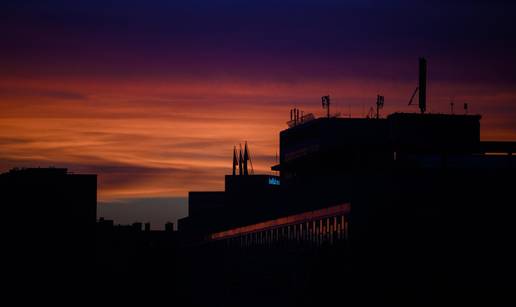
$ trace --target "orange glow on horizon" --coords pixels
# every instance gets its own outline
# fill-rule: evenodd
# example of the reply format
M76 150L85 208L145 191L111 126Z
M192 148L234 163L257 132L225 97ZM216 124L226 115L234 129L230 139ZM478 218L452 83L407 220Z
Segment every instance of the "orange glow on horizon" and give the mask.
M320 96L327 94L332 96L332 110L346 116L362 117L368 111L380 89L386 100L385 114L397 111L411 112L416 110L406 105L414 84L393 81L337 80L330 82L303 81L295 82L259 82L226 80L208 81L147 80L29 79L3 78L0 82L0 172L13 167L47 166L52 165L66 167L75 172L99 173L99 201L131 197L186 196L189 190L219 190L223 188L223 175L231 172L232 150L234 145L247 140L254 157L253 164L257 173L269 173L278 149L278 131L285 129L289 109L294 106L319 115L324 112L320 107ZM465 85L433 84L430 88L430 112L447 112L450 93L455 93L455 100L469 102L472 113L482 113L483 139L516 140L516 129L514 122L516 91L500 88L480 87L473 89Z

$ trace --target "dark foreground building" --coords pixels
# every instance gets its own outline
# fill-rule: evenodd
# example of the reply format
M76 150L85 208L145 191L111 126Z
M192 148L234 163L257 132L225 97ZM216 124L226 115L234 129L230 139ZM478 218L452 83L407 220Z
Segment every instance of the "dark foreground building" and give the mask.
M426 114L426 96L420 93L420 113L395 113L383 118L295 117L289 128L280 133L280 163L271 169L281 172L274 188L265 184L267 176L233 174L226 177L225 192L190 192L190 216L180 221L178 230L191 243L188 255L191 299L206 302L195 293L208 292L210 299L219 298L220 305L260 305L272 302L279 306L317 305L337 302L341 305L424 305L465 304L482 301L489 305L503 305L513 300L512 294L515 290L516 256L512 246L515 240L516 168L516 142L480 141L480 115ZM229 188L231 181L242 181L248 184ZM422 71L426 73L426 62L422 62ZM426 82L426 76L420 76L420 83Z
M11 262L9 266L13 271L16 278L23 281L26 288L35 283L39 289L50 282L49 277L52 276L52 280L67 280L71 283L81 277L94 267L96 214L97 198L97 176L93 175L69 173L65 168L28 168L26 169L14 169L0 175L0 191L4 221L9 229L5 254Z
M448 298L456 303L472 302L483 299L487 305L508 301L516 287L513 277L516 271L513 248L515 231L516 173L515 142L485 142L480 140L480 115L421 114L395 113L383 119L318 118L280 132L280 163L272 168L280 172L280 177L274 177L274 188L268 185L268 176L226 176L226 192L190 192L190 216L180 221L179 230L185 238L195 238L189 259L193 259L192 280L192 298L196 300L195 292L209 289L214 297L223 297L221 301L244 305L249 298L259 297L257 306L273 300L280 305L314 305L345 297L348 305L377 304L446 304ZM243 186L228 188L232 180L246 182Z

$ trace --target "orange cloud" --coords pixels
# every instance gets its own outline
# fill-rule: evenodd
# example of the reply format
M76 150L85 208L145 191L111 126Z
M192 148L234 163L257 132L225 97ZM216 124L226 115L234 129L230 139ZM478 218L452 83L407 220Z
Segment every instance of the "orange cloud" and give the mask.
M278 136L280 129L285 129L290 107L297 106L308 112L321 113L318 97L328 93L332 95L333 109L344 115L363 116L373 104L377 93L387 96L384 113L416 110L406 105L415 84L395 81L339 80L329 83L311 81L258 83L222 79L214 82L108 80L67 80L17 79L9 78L0 81L0 166L2 171L15 166L42 166L51 165L68 167L73 171L99 173L99 195L101 200L134 197L154 197L185 196L189 190L223 189L223 175L231 172L232 146L247 139L255 157L253 164L256 172L269 172L278 148ZM502 88L482 87L473 88L460 84L430 84L430 109L434 112L448 112L450 95L458 102L470 102L472 112L484 114L482 137L492 139L516 139L516 125L514 121L516 92Z

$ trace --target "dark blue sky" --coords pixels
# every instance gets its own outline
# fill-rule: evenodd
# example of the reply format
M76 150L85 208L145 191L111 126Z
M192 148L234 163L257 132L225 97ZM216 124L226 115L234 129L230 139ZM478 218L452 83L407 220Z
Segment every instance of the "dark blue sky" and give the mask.
M298 78L300 73L314 75L317 79L338 77L391 78L393 69L399 78L406 69L403 59L412 59L424 54L435 62L460 64L464 70L452 73L444 64L436 78L453 80L466 78L472 81L512 83L516 82L516 61L512 55L516 53L516 6L508 1L248 1L96 1L7 1L2 6L2 38L8 48L1 48L2 64L17 73L94 74L122 75L145 73L155 75L182 76L191 78L208 77L222 73L238 78L263 79L277 78L286 79ZM385 68L379 71L370 68L371 64Z

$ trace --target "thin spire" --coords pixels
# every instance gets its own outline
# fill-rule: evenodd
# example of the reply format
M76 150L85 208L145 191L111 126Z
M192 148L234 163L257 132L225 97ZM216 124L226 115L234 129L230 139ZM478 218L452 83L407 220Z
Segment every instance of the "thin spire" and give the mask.
M233 160L232 175L235 176L236 174L236 169L238 162L236 151L236 146L234 146L233 155Z
M243 175L243 162L242 147L240 143L239 148L240 146L239 151L239 175Z
M248 165L247 161L249 160L249 156L248 149L247 141L245 141L244 151L244 155L243 159L244 163L244 175L249 175L248 169Z

